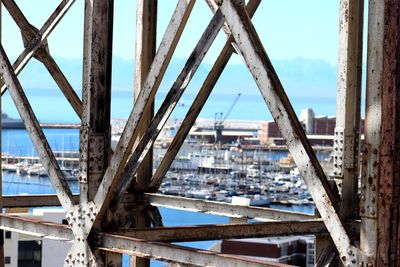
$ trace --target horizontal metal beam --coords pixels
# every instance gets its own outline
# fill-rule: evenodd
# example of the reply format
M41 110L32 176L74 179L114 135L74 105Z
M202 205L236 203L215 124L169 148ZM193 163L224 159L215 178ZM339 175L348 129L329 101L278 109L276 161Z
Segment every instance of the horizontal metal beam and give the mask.
M153 258L159 260L176 262L198 266L214 266L223 267L227 266L231 267L236 266L260 267L271 266L288 266L277 263L274 263L253 259L216 253L211 251L189 248L181 246L143 240L130 237L108 234L101 234L101 240L102 246L98 249L120 253L128 254L134 256Z
M282 220L310 220L314 219L314 216L308 214L267 208L263 208L248 206L239 206L226 203L200 200L180 197L168 196L157 194L146 194L151 204L161 207L213 214L229 217L240 218L253 219L261 221ZM3 208L30 208L39 207L60 206L59 198L55 195L5 195L3 198ZM347 223L351 231L355 233L359 232L359 221L354 221L354 223ZM79 195L73 195L73 199L75 203L79 203ZM234 210L239 208L238 212Z
M198 241L213 240L230 239L253 238L258 238L274 236L306 235L323 234L328 233L326 228L322 220L318 219L317 220L297 221L293 221L252 223L227 224L209 225L202 225L171 227L149 228L138 228L113 232L112 234L122 235L151 241L170 242L183 242Z
M42 207L51 206L60 206L60 202L57 196L58 195L3 195L3 207L6 208L17 208L15 207L22 208ZM73 199L75 203L79 203L79 195L73 195Z
M271 220L307 220L316 218L312 215L303 213L286 211L274 209L235 205L226 203L211 201L200 200L188 198L146 193L145 195L151 204L162 207L200 212L230 217L253 219L262 221Z
M226 203L211 201L199 200L188 198L162 195L160 194L146 194L146 196L152 205L163 207L197 212L201 212L223 216L241 218L253 219L262 221L271 220L307 220L314 219L313 215L303 213L286 211L274 209L234 205ZM3 198L3 208L27 207L59 206L60 203L56 195L22 195L18 196L14 195L5 195ZM79 195L74 195L74 202L79 203Z
M145 257L149 257L157 259L192 264L200 266L285 266L285 265L250 259L224 255L209 251L187 248L186 247L148 241L140 239L104 233L100 233L101 239L100 249L110 251ZM7 214L0 214L0 229L13 231L30 235L38 236L44 238L68 241L73 239L73 233L69 226L61 224L49 222L45 222L37 219L28 218L24 218Z
M66 225L50 222L40 220L31 218L24 218L7 214L0 214L0 229L12 231L40 237L44 238L60 240L73 240L73 234L71 229Z

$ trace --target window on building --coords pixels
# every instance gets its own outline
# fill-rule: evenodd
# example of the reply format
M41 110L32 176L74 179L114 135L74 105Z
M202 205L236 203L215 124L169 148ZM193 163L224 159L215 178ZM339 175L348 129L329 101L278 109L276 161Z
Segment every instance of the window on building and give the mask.
M5 264L11 264L11 257L7 256L5 258Z
M5 231L5 238L7 239L11 239L11 231Z
M42 244L40 240L34 240L30 241L19 241L18 244L18 267L41 267L42 248Z

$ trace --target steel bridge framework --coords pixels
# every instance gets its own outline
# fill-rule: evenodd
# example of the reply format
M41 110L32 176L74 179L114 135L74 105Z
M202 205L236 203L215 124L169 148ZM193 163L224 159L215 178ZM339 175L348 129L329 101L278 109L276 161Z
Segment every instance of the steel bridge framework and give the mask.
M51 55L47 43L47 38L73 4L75 0L62 0L40 30L32 26L13 0L0 0L22 32L25 49L12 65L1 44L0 51L1 94L8 90L13 100L55 189L57 195L35 196L1 196L1 207L32 207L60 205L64 208L69 225L65 225L1 214L0 228L70 242L72 247L65 260L65 266L122 266L122 254L131 255L131 266L148 266L150 258L186 265L211 266L283 266L278 264L210 252L171 244L173 242L308 234L316 237L316 266L398 266L400 249L398 227L399 223L400 155L399 106L400 2L395 0L369 0L368 19L364 19L364 0L340 0L339 51L339 63L337 97L337 114L332 176L326 176L314 153L264 47L251 20L261 0L206 0L214 15L158 110L154 112L154 98L190 15L196 0L179 0L159 46L156 45L157 0L137 0L135 83L135 103L121 137L114 151L110 147L110 119L113 25L113 1L85 0L83 76L82 97L78 96ZM233 53L239 54L253 77L279 129L316 205L318 216L263 208L247 207L155 194L183 142ZM38 59L49 72L81 120L80 135L80 195L73 195L47 141L17 76L32 57ZM200 89L181 126L154 174L152 170L152 145L222 27L227 41ZM202 226L164 227L158 211L159 206L223 215L232 218L231 224ZM364 142L360 136L361 80L364 22L368 27ZM2 251L0 247L0 265L4 266ZM248 224L248 218L262 221Z

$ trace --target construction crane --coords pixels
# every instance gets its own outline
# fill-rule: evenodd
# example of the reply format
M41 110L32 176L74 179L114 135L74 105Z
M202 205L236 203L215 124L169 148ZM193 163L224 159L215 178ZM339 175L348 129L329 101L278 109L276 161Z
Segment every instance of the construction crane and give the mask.
M215 135L215 141L218 145L221 142L222 138L222 130L224 129L224 125L223 124L228 117L239 99L241 95L241 93L238 93L236 97L226 113L224 117L223 116L223 112L216 112L215 115L214 125Z

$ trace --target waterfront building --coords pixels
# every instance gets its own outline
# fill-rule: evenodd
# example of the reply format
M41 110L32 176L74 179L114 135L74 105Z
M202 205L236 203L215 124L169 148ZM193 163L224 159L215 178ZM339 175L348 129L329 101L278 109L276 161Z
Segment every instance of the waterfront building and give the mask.
M30 235L19 232L4 231L4 255L5 267L47 267L62 266L65 258L71 246L70 243L57 240L53 240ZM31 212L27 213L26 212L14 214L24 218L28 218L36 220L42 220L50 222L67 224L64 211L58 208L56 209L35 209Z
M243 239L223 240L220 244L220 253L227 254L249 257L253 257L262 260L279 263L305 267L309 267L314 266L314 238L311 236L295 236L291 237L278 237L251 239Z

